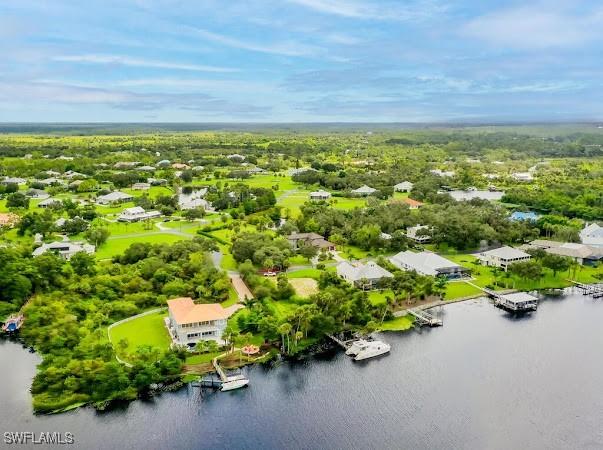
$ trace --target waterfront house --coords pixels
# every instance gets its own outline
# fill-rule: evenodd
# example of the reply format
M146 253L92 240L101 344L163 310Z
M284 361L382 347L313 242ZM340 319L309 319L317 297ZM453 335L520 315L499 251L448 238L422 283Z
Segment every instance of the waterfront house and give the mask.
M584 244L597 247L603 247L603 227L602 227L596 223L591 223L581 230L580 235L581 242Z
M363 197L369 196L375 193L378 190L366 185L364 185L360 187L351 191L352 194L356 196Z
M100 196L96 199L96 202L101 205L109 205L118 204L126 202L133 200L133 196L119 191L115 191L108 194Z
M413 227L409 227L406 232L406 236L410 239L416 242L421 243L428 243L431 238L429 235L420 233L418 232L420 231L429 229L429 227L424 225L418 225Z
M223 338L223 334L228 320L242 305L234 305L225 309L219 303L207 304L195 304L191 298L187 297L185 298L176 298L167 301L169 314L166 323L170 334L175 344L188 346L192 347L198 342L202 340L212 340L221 345L225 344Z
M310 200L316 201L327 200L331 198L331 194L328 192L323 190L319 190L319 191L312 192L309 194Z
M540 249L550 254L569 257L579 264L584 265L593 265L602 260L603 260L603 247L599 247L576 243L570 243L539 239L533 241L528 244L524 245L524 249Z
M322 236L316 233L292 233L286 238L293 249L298 249L302 245L308 245L316 247L321 250L323 249L331 251L336 249L336 245L328 241Z
M531 259L531 255L519 249L507 246L502 247L479 253L478 258L481 262L483 264L487 266L497 267L507 271L509 266L514 263L527 261Z
M52 252L57 254L66 260L70 260L72 256L79 252L84 252L89 254L93 254L95 250L94 246L90 244L79 242L70 242L68 239L63 241L57 241L50 243L44 243L33 251L32 255L35 257L39 256L47 252Z
M461 278L469 275L469 269L461 266L435 253L426 251L421 252L403 251L389 258L390 262L395 266L402 270L409 271L415 271L421 275L434 276L443 276L449 279Z
M161 212L153 210L149 211L145 211L141 206L135 206L137 207L128 208L124 209L120 214L117 219L118 221L127 222L136 222L161 217Z
M410 192L413 188L414 184L413 183L408 181L404 181L404 182L399 183L394 186L394 191L399 192Z
M378 288L382 285L383 280L389 278L393 278L394 275L374 262L370 261L365 264L361 263L356 263L354 264L347 261L342 261L336 267L337 273L340 277L349 283L360 289L366 290L370 290Z

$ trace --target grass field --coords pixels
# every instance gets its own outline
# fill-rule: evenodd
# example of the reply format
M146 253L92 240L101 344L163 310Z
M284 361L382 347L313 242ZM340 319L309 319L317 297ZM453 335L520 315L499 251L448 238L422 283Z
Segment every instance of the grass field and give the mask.
M318 285L316 280L312 278L290 278L289 282L295 290L296 294L302 297L307 297L314 294L318 293Z
M132 237L111 237L97 250L96 255L97 259L106 259L123 253L132 243L139 242L158 244L162 243L169 244L186 239L185 237L164 233L159 233Z
M317 280L319 279L321 272L320 270L312 268L304 268L306 269L295 270L287 273L287 278L291 280L298 278L311 278Z
M167 311L160 311L125 322L115 327L110 330L110 337L116 351L120 352L118 343L123 339L127 339L128 345L126 349L126 353L133 353L139 346L148 345L164 350L169 348L171 341L163 320L167 315Z
M398 317L388 321L383 322L379 327L380 330L385 331L402 331L410 329L413 325L413 318L409 315L405 315L407 316Z

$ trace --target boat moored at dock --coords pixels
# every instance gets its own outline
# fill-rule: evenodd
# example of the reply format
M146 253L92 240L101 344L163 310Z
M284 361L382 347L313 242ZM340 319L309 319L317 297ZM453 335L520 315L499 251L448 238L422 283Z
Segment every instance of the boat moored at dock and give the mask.
M236 375L232 376L226 377L226 381L223 381L220 390L223 392L238 389L247 386L249 383L249 379L243 375Z
M354 356L354 360L358 361L382 355L389 352L391 349L390 345L382 341L378 340L372 341L364 341L358 345L358 350Z

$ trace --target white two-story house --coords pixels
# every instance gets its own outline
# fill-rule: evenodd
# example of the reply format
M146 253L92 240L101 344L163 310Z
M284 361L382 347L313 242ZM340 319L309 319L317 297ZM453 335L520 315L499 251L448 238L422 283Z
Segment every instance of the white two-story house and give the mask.
M172 299L167 301L168 305L169 316L166 322L170 334L174 343L180 345L193 346L201 340L213 340L222 346L224 343L223 334L226 327L228 318L243 306L241 305L234 305L225 309L219 304L195 304L190 297Z

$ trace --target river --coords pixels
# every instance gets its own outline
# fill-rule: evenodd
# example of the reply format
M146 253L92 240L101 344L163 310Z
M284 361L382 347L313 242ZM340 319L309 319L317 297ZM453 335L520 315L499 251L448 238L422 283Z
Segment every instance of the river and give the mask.
M465 449L586 449L603 447L603 357L603 301L574 294L541 302L537 312L520 318L512 317L481 299L443 307L444 327L416 332L388 333L383 336L393 346L390 355L358 363L338 351L299 363L284 363L272 368L257 366L246 369L252 384L246 389L225 393L204 391L191 387L102 413L86 408L55 416L32 416L28 390L38 358L10 341L0 340L0 431L54 431L74 433L76 444L70 448L103 449L207 449L211 448L288 449L348 449L352 448Z

